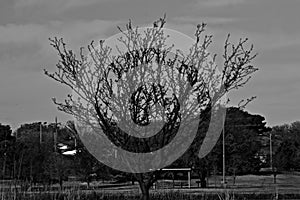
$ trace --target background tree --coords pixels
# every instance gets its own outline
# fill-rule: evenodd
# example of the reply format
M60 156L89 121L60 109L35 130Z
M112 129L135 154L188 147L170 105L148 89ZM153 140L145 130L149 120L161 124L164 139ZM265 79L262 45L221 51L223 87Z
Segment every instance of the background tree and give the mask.
M19 180L23 180L29 182L30 184L40 182L47 182L46 177L44 166L45 162L54 150L54 140L55 124L46 125L39 122L33 122L35 123L21 125L15 132L16 141L14 147L14 178Z
M274 126L270 134L272 134L273 158L273 164L275 168L279 171L292 171L298 169L299 171L300 167L300 122L298 121L291 124L290 125L286 124L279 126Z
M236 175L241 175L255 173L259 171L262 165L262 162L259 155L262 144L261 143L261 135L270 130L266 125L265 119L263 116L251 114L239 107L228 107L225 122L225 144L226 166L226 174L232 175L235 183ZM222 172L223 163L222 160L223 153L222 144L222 138L221 136L213 149L205 158L199 159L198 156L198 152L208 127L209 118L201 124L198 133L193 143L188 151L178 160L174 164L179 167L192 167L197 172L201 187L205 188L207 185L207 177L212 174L216 175L216 172Z
M11 178L18 180L23 180L22 184L25 189L36 183L50 184L55 181L62 183L62 180L66 179L67 175L71 173L71 166L72 159L69 157L64 157L60 148L62 144L69 142L70 139L64 128L59 124L52 123L47 125L45 124L47 123L36 122L29 124L22 124L14 133L15 139L11 151L11 157L12 161L11 168L12 173Z
M47 158L44 163L43 168L44 166L45 173L44 173L48 178L48 179L53 181L54 180L58 182L62 191L63 188L63 182L67 180L68 176L72 174L73 170L72 169L73 163L71 158L63 155L57 152L52 152Z
M80 59L76 57L73 51L67 49L62 39L55 38L50 40L52 45L58 53L60 59L57 65L57 73L44 72L51 78L58 82L68 86L88 104L84 104L70 95L64 103L57 102L54 98L54 103L58 105L59 109L80 119L90 121L82 118L87 110L95 119L103 130L106 136L113 142L121 145L126 143L128 148L141 152L151 150L157 147L162 147L161 141L170 141L180 123L179 108L177 102L184 93L180 92L171 98L167 98L166 90L160 85L142 86L135 91L130 102L121 98L116 99L124 102L116 102L112 95L121 95L114 90L112 83L117 84L121 89L126 90L129 79L133 76L144 77L143 70L135 70L139 67L156 63L159 67L163 65L169 70L180 75L177 85L173 85L173 92L179 84L187 83L194 87L193 91L197 100L185 108L181 104L180 111L198 111L199 113L210 108L228 91L242 87L249 79L251 74L258 69L249 64L256 56L252 54L253 46L246 47L247 39L241 39L237 45L230 44L228 37L225 43L224 60L224 66L221 76L222 88L211 96L209 89L211 84L218 85L217 81L213 75L215 67L211 66L210 71L205 71L205 67L197 70L198 66L208 59L209 54L207 50L212 41L212 36L202 37L206 24L198 25L195 34L195 42L187 56L181 55L179 50L174 57L167 57L172 47L166 47L165 42L167 38L163 33L163 28L166 20L163 18L153 23L153 29L148 29L144 37L138 33L138 29L133 28L131 22L127 24L125 33L120 29L124 37L119 40L126 46L126 50L115 57L111 57L109 47L105 46L104 41L100 41L100 47L96 48L92 43L88 47L88 54L93 62L89 62L88 57L81 48ZM123 134L116 124L118 114L111 116L111 111L122 104L129 105L131 119L140 126L148 125L152 118L149 112L158 102L168 111L166 117L167 122L159 135L152 140L149 145L142 145L135 140ZM149 199L149 189L157 177L158 171L144 173L133 174L140 185L143 199ZM159 73L150 66L147 70L152 70L153 75ZM120 114L128 115L128 111L124 112ZM204 71L210 75L204 76ZM168 108L166 105L173 105ZM182 87L183 91L187 89ZM209 64L213 64L214 60ZM206 79L204 77L211 77Z
M237 174L241 175L245 174L249 174L258 173L261 167L262 163L261 159L259 155L262 144L261 136L270 129L266 126L265 117L258 115L254 115L247 112L238 108L232 108L234 107L228 109L226 118L225 127L226 160L227 171L234 177L234 182Z
M68 149L71 150L75 150L76 152L74 156L73 155L74 164L73 166L75 175L79 176L83 180L87 182L88 188L90 185L90 183L94 174L97 174L98 178L107 178L109 175L109 173L104 165L98 161L95 157L93 157L83 144L75 127L75 125L73 121L69 121L66 123L66 127L68 134L68 138L72 139L68 142L63 142L63 143L68 145Z
M2 125L0 122L0 154L1 178L3 178L10 177L10 176L12 172L12 167L11 167L13 162L12 157L12 151L13 145L15 141L15 137L12 135L12 131L9 125Z

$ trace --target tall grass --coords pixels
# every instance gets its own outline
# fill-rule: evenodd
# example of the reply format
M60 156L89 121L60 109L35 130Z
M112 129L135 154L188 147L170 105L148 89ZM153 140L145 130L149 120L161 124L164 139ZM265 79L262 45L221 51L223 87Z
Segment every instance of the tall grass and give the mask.
M11 191L7 191L5 192L0 190L0 200L126 200L139 200L141 196L137 193L122 193L98 191L83 191L77 190L55 191L37 192L33 193L29 192ZM199 193L188 193L177 191L171 191L161 192L151 192L151 200L260 200L267 199L265 200L282 199L300 199L300 194L280 194L275 197L275 195L270 193L266 194L257 193L247 194L235 194L231 192L217 193L213 194Z
M7 193L2 192L0 196L1 196L0 200L125 200L123 199L130 200L140 200L140 194L112 193L97 192L95 191L89 192L79 191L69 190L71 191L59 192L39 192L35 193L21 192L5 192ZM194 199L201 200L218 200L217 195L193 194L184 193L180 192L156 192L151 194L151 200L196 200Z

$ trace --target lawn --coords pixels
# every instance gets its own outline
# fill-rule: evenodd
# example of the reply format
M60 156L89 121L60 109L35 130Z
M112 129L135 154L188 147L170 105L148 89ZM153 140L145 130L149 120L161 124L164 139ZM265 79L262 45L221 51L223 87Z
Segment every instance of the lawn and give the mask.
M183 200L194 199L205 200L242 199L246 200L251 199L300 199L300 178L299 174L279 174L277 177L277 183L273 184L273 176L260 176L254 175L238 176L234 185L231 177L227 177L227 189L222 188L220 183L222 176L212 177L208 180L208 188L198 188L197 179L192 180L191 188L188 188L187 181L175 181L175 187L172 180L160 180L156 188L152 188L150 193L153 199L157 200L162 199ZM17 200L21 199L30 200L79 200L102 199L112 200L131 199L139 199L139 188L137 184L132 185L131 182L118 184L95 182L91 183L91 188L87 189L85 184L77 182L66 182L65 184L66 188L62 191L58 191L58 185L54 185L55 191L52 187L51 191L33 191L14 192L13 187L6 184L0 184L0 200ZM4 188L6 189L4 193Z

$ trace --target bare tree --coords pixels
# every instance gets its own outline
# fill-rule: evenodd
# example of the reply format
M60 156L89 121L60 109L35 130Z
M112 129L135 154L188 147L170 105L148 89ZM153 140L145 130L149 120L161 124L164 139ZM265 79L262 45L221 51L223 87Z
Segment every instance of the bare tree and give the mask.
M88 125L94 133L102 132L116 147L120 147L129 152L146 154L152 157L152 153L167 145L180 148L183 140L188 145L193 141L193 137L189 137L191 124L198 118L203 111L211 108L230 90L239 88L248 82L251 74L258 69L249 64L257 55L252 55L253 45L249 49L245 48L247 39L239 41L237 45L230 44L228 35L225 43L224 66L222 73L216 73L218 67L214 64L215 56L211 57L207 50L212 41L212 36L203 35L207 24L201 24L196 27L195 40L188 53L184 54L180 49L173 49L172 45L168 46L166 42L168 38L164 33L165 17L153 22L153 28L147 28L143 34L139 33L139 28L133 28L130 20L126 27L126 32L119 28L122 34L119 40L125 50L118 49L117 55L112 55L112 48L106 46L104 40L100 41L99 46L95 46L93 42L88 46L87 51L81 48L79 59L72 50L67 49L63 39L54 38L50 39L51 44L58 53L59 59L56 72L52 73L45 70L45 74L56 81L71 88L77 98L70 94L64 102L59 102L53 99L59 110L72 115L83 124ZM122 155L117 158L128 165L124 171L132 172L139 184L142 192L142 199L149 200L149 190L152 185L159 177L159 164L172 164L166 152L162 151L157 155L153 156L149 162L141 162L143 156L138 159ZM184 132L179 142L172 143L178 131ZM104 157L104 150L101 154L102 161L110 158ZM158 134L149 136L153 131ZM184 149L178 154L184 154ZM128 135L129 131L135 135Z

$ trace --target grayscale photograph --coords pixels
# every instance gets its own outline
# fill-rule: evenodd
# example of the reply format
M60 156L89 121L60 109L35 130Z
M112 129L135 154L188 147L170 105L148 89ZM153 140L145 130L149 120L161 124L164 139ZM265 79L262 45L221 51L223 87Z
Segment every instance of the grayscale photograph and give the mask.
M93 0L0 0L0 200L264 200L300 200L300 1L295 0Z

